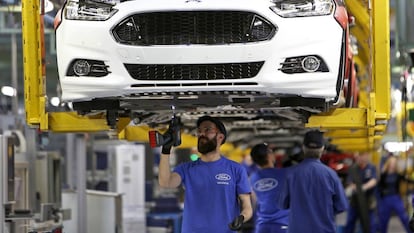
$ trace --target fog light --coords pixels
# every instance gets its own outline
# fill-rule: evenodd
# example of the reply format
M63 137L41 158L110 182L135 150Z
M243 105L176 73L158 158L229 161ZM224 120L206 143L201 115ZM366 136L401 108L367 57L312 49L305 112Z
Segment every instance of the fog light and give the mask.
M302 61L302 67L305 71L310 72L314 72L318 70L320 65L320 61L317 57L313 56L306 56Z
M74 73L78 76L85 76L89 74L91 69L90 70L91 66L86 60L76 60L73 65L73 69Z

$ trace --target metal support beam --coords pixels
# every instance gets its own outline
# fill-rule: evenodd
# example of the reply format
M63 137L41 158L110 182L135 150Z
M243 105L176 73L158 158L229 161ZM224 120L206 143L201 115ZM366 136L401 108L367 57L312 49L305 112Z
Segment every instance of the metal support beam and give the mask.
M0 185L1 189L0 196L0 208L1 206L0 213L0 231L3 232L8 232L8 229L6 221L5 208L5 202L6 198L5 195L7 195L7 190L4 190L5 187L7 187L6 181L7 179L7 159L6 155L7 153L7 149L5 143L5 136L1 135L0 136Z
M362 147L364 146L368 148L373 146L374 144L374 139L371 137L368 137L364 138L348 138L344 139L340 138L334 139L331 141L332 144L337 145L341 145L341 148L343 148L347 145L354 147Z
M367 129L367 110L360 108L349 109L343 108L338 108L326 113L315 115L310 117L305 127L311 128L315 128L328 129L330 130L335 129Z
M365 63L365 65L368 65L370 61L371 48L370 43L370 23L369 6L368 6L360 0L347 0L346 5L347 9L351 15L355 17L355 21L356 25L351 28L351 33L358 38L358 49L359 47L358 55Z
M324 136L328 138L363 138L368 137L368 133L366 129L356 129L352 130L346 129L334 129L336 130L331 130L324 133Z
M76 176L77 172L76 165L76 152L75 148L76 139L76 134L71 133L67 133L66 136L66 141L65 146L66 144L65 156L66 178L67 183L65 184L68 189L71 190L75 190L76 186Z
M86 132L105 131L110 129L106 124L106 116L103 114L96 116L79 116L75 113L71 112L64 112L47 114L46 109L47 102L46 89L46 76L42 57L42 53L44 49L44 39L43 20L40 14L40 2L35 0L22 0L22 28L23 50L24 83L25 99L26 123L32 127L37 127L45 131L50 130L56 132Z
M24 76L25 106L26 110L26 121L29 126L37 126L44 130L48 130L48 119L47 114L45 111L46 102L45 83L45 76L43 76L42 67L42 53L41 32L40 9L39 7L40 1L32 0L22 0L22 27L23 49L24 60L23 58Z
M390 85L391 81L390 60L390 29L389 0L383 0L379 1L371 1L373 5L372 20L373 34L372 32L373 48L372 54L373 62L373 75L372 79L374 92L376 93L375 97L376 101L375 108L376 112L385 114L386 119L389 119L391 107L390 94L391 87Z
M75 153L76 159L76 167L77 175L76 179L77 201L77 214L78 232L87 232L87 206L86 183L86 155L87 157L86 148L86 144L85 140L86 140L84 136L77 135L75 139L76 155Z
M357 38L360 49L359 54L355 58L359 66L366 63L364 67L360 67L359 75L361 80L360 85L360 108L356 109L335 109L328 113L311 116L308 121L305 127L316 128L320 128L327 131L326 135L332 139L331 143L344 150L358 151L359 150L372 150L379 147L382 136L386 129L386 124L390 117L390 68L389 7L389 0L368 2L360 0L349 0L347 3L347 8L351 15L355 17L356 25L352 28L352 32ZM372 6L368 5L372 2Z
M125 129L124 134L118 139L125 139L129 141L133 141L148 142L149 140L148 134L150 130L155 130L145 126L127 126ZM194 137L196 136L184 133L181 136L182 142L179 147L180 148L189 148L196 147L197 145L197 137Z
M107 126L106 115L102 113L94 115L86 116L81 116L74 112L53 112L49 114L49 130L56 132L90 132L109 131L111 127ZM123 133L125 127L130 123L131 119L126 117L118 118L117 127L118 133Z
M382 136L369 136L371 137L353 138L336 138L331 140L331 144L337 145L338 149L345 151L359 151L363 150L368 151L375 151L374 148L378 148L381 146L381 142Z
M106 131L110 129L107 124L106 119L104 114L100 114L88 117L84 116L80 116L75 112L54 112L49 114L49 129L54 132L89 132Z

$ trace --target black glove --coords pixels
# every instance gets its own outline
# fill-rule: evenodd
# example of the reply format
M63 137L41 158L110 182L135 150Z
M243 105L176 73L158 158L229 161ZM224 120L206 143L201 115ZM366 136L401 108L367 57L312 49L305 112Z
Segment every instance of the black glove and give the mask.
M229 225L229 228L234 231L239 231L242 227L244 220L244 216L242 215L237 216Z
M180 123L178 119L174 117L171 121L168 129L163 135L164 143L163 141L162 152L164 154L170 154L172 146L179 146L181 143L181 134Z
M169 154L171 153L171 149L174 143L174 133L172 128L170 126L169 128L163 135L164 140L162 148L162 154Z
M409 224L409 229L414 232L414 213L413 215L410 219L409 222L408 226Z

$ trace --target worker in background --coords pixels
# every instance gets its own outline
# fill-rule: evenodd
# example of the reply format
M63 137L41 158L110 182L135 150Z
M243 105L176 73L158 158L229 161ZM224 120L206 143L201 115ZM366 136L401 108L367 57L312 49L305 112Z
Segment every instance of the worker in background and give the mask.
M341 182L335 171L322 163L320 158L324 150L324 142L323 133L317 130L307 131L304 137L303 146L304 160L298 164L290 168L286 177L286 181L279 200L279 206L286 209L290 208L289 219L288 233L302 233L306 232L319 233L336 233L336 226L335 215L346 210L348 206L348 202Z
M177 165L171 173L169 162L171 148L174 142L170 142L163 145L159 168L159 183L161 187L170 188L175 188L183 184L185 191L184 207L182 227L182 233L210 233L215 232L228 233L240 230L244 222L248 221L252 216L251 198L250 197L251 189L246 171L239 163L230 160L221 155L220 151L220 147L226 140L226 130L222 122L216 118L209 116L202 116L197 121L197 129L198 143L197 147L200 157L198 160Z
M282 161L282 167L288 167L296 165L302 161L303 159L303 154L302 145L295 145L294 147L290 149L284 157Z
M382 167L381 172L380 178L378 186L379 192L379 202L378 208L380 227L380 233L386 233L388 230L388 224L392 213L394 210L401 222L404 228L407 233L411 233L411 232L408 226L409 218L407 212L404 207L404 203L400 195L399 189L402 181L406 180L404 176L397 169L397 158L391 154L387 159Z
M255 233L286 233L288 226L288 217L289 211L278 207L276 202L284 183L287 168L275 168L275 157L272 151L265 142L254 146L250 152L253 162L258 165L259 169L258 171L251 174L250 180L253 191L252 196L256 214L255 225Z
M355 163L349 168L346 180L346 189L347 195L350 199L350 207L347 213L347 218L344 233L354 233L357 220L359 219L360 221L363 233L372 233L376 232L376 210L377 204L375 190L377 184L376 167L369 162L370 157L370 153L366 152L355 154Z
M259 169L258 165L254 163L252 159L250 154L245 154L241 163L241 165L245 168L248 175L250 178L250 175L258 171Z

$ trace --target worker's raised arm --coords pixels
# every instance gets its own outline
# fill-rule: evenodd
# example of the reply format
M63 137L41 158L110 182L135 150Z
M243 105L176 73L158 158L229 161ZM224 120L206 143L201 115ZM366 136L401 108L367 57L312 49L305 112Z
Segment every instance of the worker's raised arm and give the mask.
M181 183L181 177L177 174L179 173L171 172L170 164L170 160L169 162L170 157L169 153L167 154L162 153L161 156L159 166L159 174L158 179L160 187L167 188L174 188L178 187ZM164 151L164 147L162 152L167 152L165 151Z
M179 174L175 172L171 172L170 163L169 159L170 159L171 148L174 146L179 146L181 143L181 137L180 120L174 115L172 118L167 131L163 135L156 137L154 137L155 141L154 145L162 145L161 157L159 167L159 175L158 179L159 181L159 185L164 188L174 188L178 187L181 183L181 178ZM155 133L153 136L157 136ZM162 140L156 140L160 138Z

